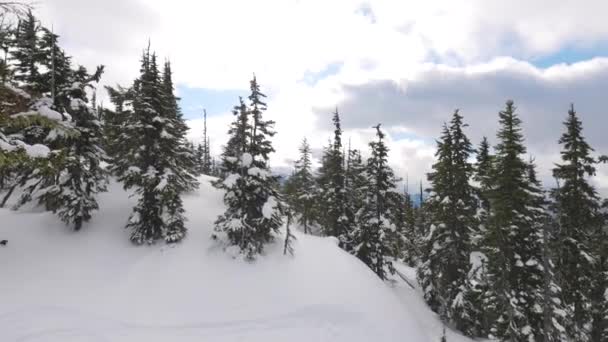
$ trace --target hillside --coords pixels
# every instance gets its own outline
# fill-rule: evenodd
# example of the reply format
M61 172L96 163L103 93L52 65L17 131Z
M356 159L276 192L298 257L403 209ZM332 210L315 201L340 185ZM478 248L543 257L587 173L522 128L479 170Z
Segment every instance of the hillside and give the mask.
M297 234L294 257L283 255L280 242L270 246L265 256L252 263L234 259L210 239L213 220L223 209L220 193L209 185L208 179L203 179L199 191L184 197L190 235L182 243L173 247L162 245L136 247L130 244L127 232L123 228L133 203L118 184L111 184L110 192L100 195L101 209L82 232L72 233L52 214L35 210L12 211L7 209L0 210L0 238L9 240L7 246L0 247L0 333L2 341L95 342L150 341L362 341L437 341L441 327L415 291L399 278L392 284L382 282L358 260L339 249L331 239ZM412 274L410 269L399 267L404 274Z

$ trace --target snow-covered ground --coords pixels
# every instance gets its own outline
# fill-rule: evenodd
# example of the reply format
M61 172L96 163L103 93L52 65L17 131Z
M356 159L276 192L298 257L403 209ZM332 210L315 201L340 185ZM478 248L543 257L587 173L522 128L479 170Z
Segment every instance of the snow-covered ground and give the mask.
M110 192L100 195L101 209L81 232L71 232L52 214L35 210L13 211L0 208L0 239L7 239L9 244L0 247L0 340L4 342L21 341L69 342L238 341L256 342L283 341L381 342L388 341L434 342L439 340L441 325L425 305L418 293L399 278L393 283L383 283L358 260L339 249L331 239L296 234L295 256L283 256L281 241L268 247L267 254L253 263L235 260L210 239L213 219L224 210L220 194L203 177L200 189L185 198L189 235L182 243L173 247L162 245L134 247L123 228L134 202L117 184L111 184ZM451 333L447 341L470 341ZM398 266L404 275L412 277L412 269Z

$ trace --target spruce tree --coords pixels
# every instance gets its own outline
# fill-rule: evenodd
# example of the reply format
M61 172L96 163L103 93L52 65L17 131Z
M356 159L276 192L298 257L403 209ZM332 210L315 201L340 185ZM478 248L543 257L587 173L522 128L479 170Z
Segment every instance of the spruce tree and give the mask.
M356 213L363 208L366 197L366 192L368 187L367 166L364 162L359 150L349 148L348 152L347 165L345 172L345 190L348 195L345 199L346 201L346 213L348 216L350 228L356 225L355 219ZM352 240L352 236L347 235L342 244L342 248L349 252L353 253L354 243Z
M491 188L493 177L493 157L490 153L490 146L486 137L483 138L477 150L475 169L474 177L473 178L478 184L478 195L480 203L480 209L484 212L481 214L486 215L489 210L489 204L488 193ZM481 224L485 221L482 217Z
M408 187L407 180L404 189L403 197L404 199L404 232L406 243L402 252L402 258L405 263L411 267L415 267L420 254L416 243L417 239L416 229L416 209Z
M161 137L173 142L173 145L160 145L165 149L165 153L173 157L166 161L169 168L169 176L174 178L169 182L176 185L177 193L192 191L198 187L198 183L194 176L196 173L196 161L193 149L188 146L189 143L186 138L189 128L186 123L178 103L179 99L175 96L170 61L165 61L162 77L163 98L165 103L166 110L170 123L165 129L165 133L161 133Z
M249 135L252 128L250 122L249 113L246 105L243 99L239 97L239 104L233 108L232 113L235 118L228 131L229 140L225 146L221 158L221 171L224 181L230 174L239 174L241 170L239 168L239 159L241 155L247 151L250 137ZM223 181L218 179L218 185Z
M59 154L61 161L61 166L58 173L55 177L56 181L45 186L45 182L37 183L35 191L31 186L26 188L33 193L40 193L39 200L47 204L47 209L55 211L65 223L73 225L74 230L80 230L83 224L91 219L93 211L99 208L95 197L100 192L106 191L107 178L105 170L101 167L101 162L106 158L101 139L102 128L95 109L89 103L86 92L87 88L92 88L92 82L99 82L104 67L98 67L95 73L90 75L82 68L75 72L62 84L64 88L58 88L55 97L56 108L64 108L71 119L71 123L76 133L65 138L64 146Z
M498 143L495 148L494 181L489 196L491 210L488 221L488 226L484 232L483 251L487 258L487 275L489 284L486 294L486 313L491 323L490 336L497 339L515 341L527 341L538 340L542 330L542 304L537 296L538 290L543 287L542 246L538 237L538 228L534 221L536 196L531 192L532 187L528 178L528 165L521 157L526 151L521 130L521 121L515 112L514 102L509 100L504 110L499 113L500 130L497 134Z
M111 87L106 87L110 100L114 106L113 110L106 108L102 110L101 115L103 123L103 136L104 148L111 164L115 164L112 162L121 156L126 154L126 150L130 147L122 144L119 138L122 133L122 128L126 123L126 121L133 113L129 105L133 98L133 89L116 86L115 88Z
M282 224L282 215L284 210L278 190L277 178L271 174L268 162L269 156L274 150L269 139L275 134L272 128L275 122L264 120L262 115L267 108L255 76L250 83L249 105L247 107L242 100L235 110L236 119L229 131L230 137L223 156L225 175L214 184L225 191L224 200L226 211L215 221L215 231L222 234L223 239L231 246L236 246L240 253L248 260L255 259L256 255L263 253L264 245L274 240L274 235ZM217 233L212 236L218 238Z
M603 224L603 218L600 212L600 201L595 189L588 181L587 177L594 176L596 171L595 165L597 160L591 156L593 150L586 141L582 134L582 125L572 105L564 123L566 130L560 138L562 163L557 165L553 170L553 175L561 182L559 189L554 189L553 194L557 209L556 213L559 229L557 236L557 269L559 270L564 299L572 313L572 326L568 327L578 341L585 341L590 340L590 333L586 324L592 320L591 311L594 280L596 276L596 257L593 252L592 242L599 237Z
M483 239L486 233L486 229L487 221L490 209L489 192L492 187L493 177L493 157L490 153L490 145L486 137L483 137L476 154L475 172L472 179L477 183L476 191L477 203L477 211L476 218L478 225L476 229L471 230L471 267L465 287L463 314L468 322L462 331L467 335L473 337L488 336L490 323L485 311L487 304L485 294L489 285L487 271L487 258L483 252L484 248L484 243Z
M60 96L59 92L64 92L73 85L75 89L81 86L80 82L74 79L74 72L71 65L71 57L66 54L64 50L59 47L58 42L59 36L46 28L41 26L40 30L41 34L38 45L38 52L41 57L40 64L46 71L40 73L40 80L39 91L46 93L52 99L56 109L62 112L68 107L59 108L62 104L55 99ZM83 79L87 73L86 69L82 69L80 73ZM97 110L93 105L92 109Z
M17 34L32 41L16 41L12 57L16 71L16 85L31 93L21 93L28 101L29 108L16 114L9 114L1 129L7 145L5 150L25 151L25 158L16 157L11 166L17 171L14 182L1 203L4 204L17 185L23 187L17 206L33 201L58 214L63 221L72 225L78 231L98 207L95 197L98 192L105 190L105 173L100 164L105 155L101 146L101 127L95 109L88 105L87 88L93 88L93 82L99 82L104 67L99 67L91 76L84 67L72 68L70 58L57 44L58 37L44 27L40 27L30 11ZM45 71L41 74L39 66Z
M40 72L40 67L44 59L44 56L40 49L39 42L40 26L38 21L30 10L26 15L20 19L15 31L11 48L11 58L14 62L13 80L27 92L39 97L44 89Z
M292 205L292 209L297 215L298 222L303 229L305 234L312 234L312 229L316 224L316 210L314 201L318 192L316 186L312 171L312 163L310 146L305 137L300 147L300 158L296 161L294 173L291 178L290 182L294 187Z
M212 175L212 163L210 149L210 140L208 136L207 129L207 115L206 110L203 110L204 115L203 140L201 144L199 144L198 158L200 163L200 173L206 175Z
M194 188L196 184L193 174L193 159L185 144L185 134L187 129L177 105L177 100L173 93L170 68L166 63L162 77L157 64L156 55L150 53L149 47L143 54L140 74L129 91L130 95L127 99L132 110L120 127L121 131L117 138L117 145L125 147L118 151L112 169L126 189L134 188L138 201L127 223L127 228L132 230L131 241L136 244L151 244L161 239L170 242L179 242L186 234L181 198L181 194Z
M318 178L319 188L325 190L321 192L319 201L325 210L321 220L325 235L337 237L341 246L344 246L349 232L349 220L346 205L344 184L345 180L344 163L344 158L342 148L342 132L338 110L333 113L334 133L334 137L329 147L325 149Z
M532 222L536 241L541 247L541 259L538 261L543 277L542 287L535 289L536 302L542 309L542 324L532 327L535 331L536 339L549 342L556 341L570 341L566 329L568 325L567 309L563 302L562 297L561 288L557 282L556 271L553 252L555 251L554 240L556 224L549 212L548 203L540 182L537 177L534 163L532 158L528 165L528 181L530 185L530 193L532 200L530 205Z
M398 223L394 221L395 203L391 201L390 193L395 192L395 179L393 171L388 165L388 149L384 142L384 134L380 129L380 124L375 127L377 140L370 143L371 155L367 163L367 186L365 190L365 198L363 206L356 215L356 225L352 231L350 240L353 244L353 253L383 280L387 278L387 272L394 273L394 268L392 260L394 250L391 247L391 233L395 231Z
M470 267L469 262L471 251L470 235L476 228L476 201L474 189L469 183L474 168L468 160L473 151L472 145L462 130L466 126L462 121L462 117L457 110L454 114L449 127L445 126L437 151L437 161L433 166L433 172L428 175L432 188L431 196L428 201L428 209L431 220L431 224L423 257L423 263L419 270L419 277L425 291L425 297L431 306L446 320L460 330L466 330L470 322L466 316L464 307L466 284Z
M418 194L416 195L415 206L415 222L413 234L413 240L412 242L417 252L416 265L419 265L422 261L423 252L426 246L426 239L430 225L429 216L427 212L427 204L424 197L424 190L422 181L420 180Z
M593 322L592 329L591 340L595 342L608 340L608 199L605 199L603 204L604 222L603 229L596 238L593 246L596 257L596 264L594 281L593 286L594 290L591 295L592 301L592 318Z

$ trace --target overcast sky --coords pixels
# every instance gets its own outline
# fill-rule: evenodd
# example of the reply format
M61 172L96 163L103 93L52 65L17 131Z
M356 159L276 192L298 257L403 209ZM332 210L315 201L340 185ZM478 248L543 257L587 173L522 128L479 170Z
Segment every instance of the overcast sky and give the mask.
M282 168L291 166L302 138L307 136L317 153L331 136L331 112L337 105L342 115L346 140L365 151L373 132L371 126L381 122L387 130L392 164L400 176L409 175L410 184L422 178L432 164L436 138L443 122L449 120L454 109L459 108L469 126L467 132L476 145L484 134L494 144L498 112L510 97L514 100L523 121L530 154L536 158L546 184L551 186L550 169L559 159L558 141L569 105L573 102L583 121L586 136L598 153L608 154L608 114L604 103L608 94L608 27L605 23L608 0L522 0L500 1L496 0L442 1L375 0L363 1L339 0L198 1L182 0L38 0L37 11L43 22L61 35L62 46L80 63L92 67L97 64L107 65L103 84L129 84L138 73L140 54L150 38L154 50L172 61L182 106L192 128L189 136L195 140L201 136L201 108L208 108L212 145L217 154L224 142L231 109L241 95L246 95L249 80L254 72L269 98L267 116L277 122L273 166ZM602 167L594 182L608 195L608 167Z

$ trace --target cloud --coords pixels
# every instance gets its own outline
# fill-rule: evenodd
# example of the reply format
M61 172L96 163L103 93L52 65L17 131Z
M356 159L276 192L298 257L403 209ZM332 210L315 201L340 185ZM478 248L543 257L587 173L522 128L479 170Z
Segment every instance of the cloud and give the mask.
M602 0L588 0L583 7L578 1L567 0L557 3L549 0L530 1L514 0L506 4L498 1L474 0L464 3L436 0L338 0L329 2L322 0L295 1L267 0L253 2L244 0L207 1L121 0L97 1L65 0L41 0L39 11L45 23L54 25L62 40L82 64L104 63L110 66L106 78L110 84L132 78L136 74L140 51L150 38L159 55L170 57L174 62L176 81L190 87L221 89L243 89L254 70L273 91L287 83L292 84L309 73L319 73L332 64L366 64L385 75L406 70L423 61L462 65L504 55L526 58L553 53L566 46L590 46L608 38L608 27L604 23L604 13L608 12L608 3Z
M368 126L381 121L388 130L392 165L420 178L432 161L433 140L454 109L459 107L471 125L469 132L476 142L482 135L495 136L497 114L507 98L513 98L523 119L530 150L541 161L547 178L551 157L557 154L557 141L569 102L574 102L585 124L585 131L591 144L600 150L608 149L601 130L606 124L601 94L608 82L606 60L598 59L572 65L559 65L546 69L539 69L524 61L557 54L565 48L590 50L608 41L608 28L605 24L608 2L601 0L587 0L583 5L577 0L500 1L472 0L465 3L445 0L292 0L238 0L212 1L117 0L95 1L69 0L41 0L39 12L44 22L62 36L61 42L76 61L89 67L106 64L105 84L128 84L138 74L140 53L150 38L154 50L172 60L175 80L181 89L192 88L245 92L254 71L269 97L268 117L277 121L275 166L285 167L294 159L301 139L306 135L316 151L320 151L331 135L331 110L339 104L346 133L358 148L364 149L372 132ZM229 107L209 121L213 140L222 145L230 118ZM193 120L193 137L199 130L199 121ZM608 185L608 172L598 179Z
M523 121L524 133L530 154L535 156L541 165L545 180L549 182L551 163L559 160L559 146L557 142L563 130L563 125L570 103L574 103L584 125L584 133L589 142L600 153L608 153L608 142L605 138L605 129L608 125L608 116L603 105L605 101L605 91L608 87L608 59L599 58L570 65L559 65L546 69L539 69L527 63L509 58L500 58L487 63L462 67L448 67L441 65L429 64L421 66L419 71L400 80L375 80L368 83L355 85L342 84L342 100L337 104L343 114L343 126L348 129L367 128L371 123L381 122L388 127L402 127L404 131L413 133L424 141L439 136L442 123L449 120L455 108L459 108L469 126L467 132L476 143L485 135L492 141L498 126L498 112L504 108L505 101L510 98L515 101L518 113ZM315 110L320 115L328 111L328 107ZM318 128L326 131L328 123L322 122Z
M96 65L103 64L107 66L103 79L108 84L119 83L123 84L130 83L139 70L139 61L142 51L145 47L149 38L156 34L161 18L147 6L136 1L128 0L81 1L66 0L38 1L37 13L46 27L51 28L60 35L60 44L69 54L75 56L75 62L93 69Z
M377 80L361 85L343 84L344 99L338 105L345 114L343 122L345 126L355 128L368 126L370 122L380 121L389 126L400 125L422 136L436 136L443 122L448 120L454 109L459 108L468 122L472 124L472 136L477 140L484 135L491 137L496 128L497 114L507 99L514 99L520 115L529 134L528 142L539 148L548 142L556 140L570 103L574 103L584 121L590 123L586 129L587 135L600 148L608 149L608 142L602 137L602 127L608 124L608 118L602 105L608 85L608 59L600 58L571 65L560 65L545 69L539 69L525 62L503 58L491 62L462 68L430 64L422 66L416 74L407 76L399 81L387 80ZM318 113L330 110L317 108Z

